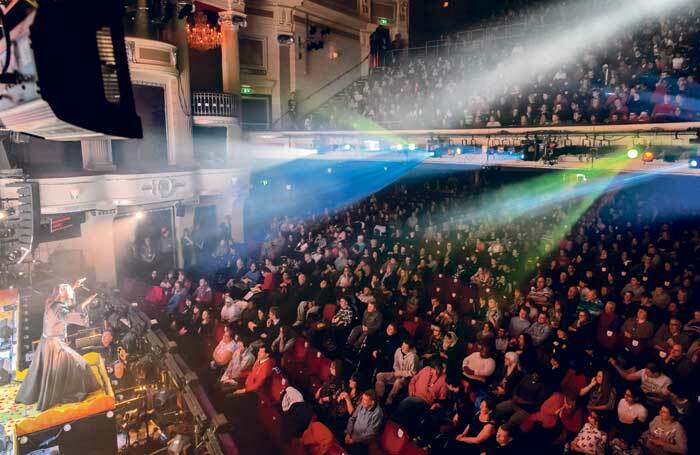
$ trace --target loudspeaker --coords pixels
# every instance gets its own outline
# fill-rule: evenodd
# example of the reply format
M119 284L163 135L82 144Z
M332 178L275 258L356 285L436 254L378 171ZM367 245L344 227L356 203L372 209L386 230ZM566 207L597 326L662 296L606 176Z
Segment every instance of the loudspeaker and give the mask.
M142 138L142 129L140 119L136 113L128 64L123 26L124 0L39 0L35 18L30 30L30 34L41 98L46 101L57 118L63 121L82 128L116 137Z

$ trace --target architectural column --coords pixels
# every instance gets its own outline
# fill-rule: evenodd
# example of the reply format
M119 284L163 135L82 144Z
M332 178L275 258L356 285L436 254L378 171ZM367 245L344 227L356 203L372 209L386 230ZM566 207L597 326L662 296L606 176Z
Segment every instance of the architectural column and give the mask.
M370 38L371 32L368 30L360 30L360 57L363 59L368 56L371 50L370 42ZM370 59L368 58L364 60L361 66L361 75L366 78L369 74L370 68Z
M246 17L243 11L246 5L239 1L236 9L219 12L219 22L221 31L222 79L223 91L234 95L240 97L240 59L239 54L238 31L240 27L245 27L246 23L245 19ZM235 162L237 158L236 154L237 144L239 144L242 137L240 121L240 116L238 124L227 127L226 154L228 162Z
M87 170L102 171L109 171L115 169L112 156L111 141L108 139L87 139L81 141L81 145L83 168Z
M274 73L274 78L278 81L273 88L272 105L272 116L273 120L285 115L288 111L290 91L296 91L296 86L292 82L292 61L296 67L296 47L295 36L294 7L281 4L276 4L273 9L274 31L274 39L276 43L270 56L270 60L275 62L272 66ZM286 36L291 38L292 42L282 43L277 38L281 36ZM288 115L282 121L281 126L285 127L290 124L290 119Z
M245 23L245 15L236 11L231 10L219 12L219 21L221 32L222 75L223 89L227 93L240 94L240 60L239 55L238 32L241 25Z
M176 205L173 230L173 241L176 242L177 248L177 267L184 267L184 261L181 241L183 237L185 229L189 229L191 234L194 224L194 220L195 206L183 204L179 208Z
M175 48L174 52L171 58L178 71L177 79L170 79L165 87L167 132L168 138L168 161L171 166L187 167L193 165L194 157L192 133L191 98L189 59L189 48L188 44L185 19L179 19L175 16L170 25L170 29Z
M396 0L397 10L397 18L395 24L395 33L400 33L405 45L408 46L409 38L409 0ZM395 38L391 35L391 39Z
M137 0L136 5L136 9L134 19L134 33L136 37L145 38L149 38L149 28L148 5L148 0Z
M86 222L81 226L83 254L87 262L95 269L95 278L97 282L104 283L109 286L117 286L116 256L115 252L114 235L114 220L115 210L109 211L101 211L98 210L86 213Z

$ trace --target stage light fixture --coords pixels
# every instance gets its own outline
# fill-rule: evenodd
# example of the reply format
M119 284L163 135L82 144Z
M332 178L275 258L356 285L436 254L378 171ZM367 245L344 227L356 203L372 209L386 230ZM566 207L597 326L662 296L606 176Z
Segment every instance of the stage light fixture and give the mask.
M654 154L651 150L647 150L643 152L642 157L642 161L646 163L652 162L654 159Z
M135 217L138 221L139 220L143 219L144 215L144 214L143 210L140 210L135 213Z
M328 167L330 168L327 168L327 173L329 173L329 174L333 172L332 168Z
M458 147L459 148L456 148L455 152L457 155L461 155L462 151L462 149Z
M285 188L286 188L287 191L291 191L292 190L292 186L291 184L287 184Z
M698 157L694 157L690 159L689 160L688 165L689 163L689 168L694 169L698 169L700 166L700 158Z
M639 155L638 149L632 148L627 151L627 157L630 159L636 159Z

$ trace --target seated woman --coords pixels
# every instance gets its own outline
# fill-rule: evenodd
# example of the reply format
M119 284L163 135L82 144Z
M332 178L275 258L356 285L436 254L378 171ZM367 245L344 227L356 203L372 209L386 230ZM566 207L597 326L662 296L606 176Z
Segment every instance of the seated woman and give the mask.
M316 391L314 396L316 401L321 408L323 413L329 415L332 419L334 413L337 409L338 397L342 391L343 387L343 381L341 373L342 367L342 360L334 360L330 366L330 376Z
M610 411L614 408L616 401L616 392L611 383L610 373L606 370L599 370L588 385L582 388L579 392L579 396L584 396L589 395L587 408L592 411Z
M528 417L521 425L521 430L525 432L531 431L536 425L540 425L543 430L553 430L552 436L556 442L561 442L561 438L567 434L577 434L582 427L584 418L583 409L577 405L577 395L572 393L566 394L559 392L555 392L543 402L539 410Z
M617 436L612 442L613 447L619 448L623 451L628 448L635 445L639 442L639 438L647 421L648 414L647 410L642 404L638 402L638 396L632 389L628 388L624 392L623 398L619 402L617 406L617 429L618 431Z
M492 417L493 408L490 400L482 400L478 411L471 422L453 440L449 440L445 445L435 447L435 453L444 454L480 454L491 444L496 432L496 424Z
M215 321L211 318L209 310L204 309L201 314L201 320L197 329L197 334L200 338L204 338L213 336L214 331Z
M599 429L599 417L597 411L591 411L587 417L587 421L570 444L571 452L589 455L603 455L605 452L605 448L607 440L607 434Z
M654 455L679 454L684 455L688 453L687 440L687 435L685 429L676 418L676 411L674 407L665 404L661 406L658 415L650 422L648 430L642 436L642 441L647 453Z
M458 321L459 317L452 304L451 303L447 303L444 310L436 316L435 321L446 332L452 330Z
M354 412L356 407L359 405L362 393L358 388L358 381L356 376L351 376L336 398L337 403L334 410L328 417L328 424L337 437L341 438L348 420Z
M519 383L522 378L522 372L519 363L519 355L515 352L507 352L504 357L504 368L500 377L491 388L490 393L491 395L496 397L499 401L511 399L515 386Z

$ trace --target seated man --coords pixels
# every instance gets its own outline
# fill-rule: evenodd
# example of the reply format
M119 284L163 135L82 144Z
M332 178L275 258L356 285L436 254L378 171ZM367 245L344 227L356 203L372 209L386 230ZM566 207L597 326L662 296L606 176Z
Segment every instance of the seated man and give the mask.
M545 313L540 313L537 317L536 322L529 326L524 332L530 335L532 339L533 345L537 347L541 346L547 341L551 334L552 329Z
M662 373L657 365L653 363L648 363L645 368L637 370L633 369L627 370L622 369L617 363L614 358L610 358L610 362L623 379L627 381L641 381L641 389L645 396L648 402L658 405L662 404L668 397L668 387L672 382L670 378Z
M255 356L251 347L247 347L245 343L240 339L235 342L235 349L226 369L220 379L220 383L223 390L228 391L238 390L241 386L241 377L251 369L256 360Z
M196 303L202 308L208 308L212 305L213 296L211 288L208 283L206 279L202 278L199 281L199 285L194 292L194 298Z
M375 393L371 390L367 390L361 395L360 405L356 407L347 424L345 431L346 436L344 441L347 446L350 453L366 453L369 444L378 434L382 426L383 420L383 414L382 409L378 406Z
M249 306L249 302L242 300L233 300L230 296L226 296L224 300L224 305L221 311L221 318L222 322L227 323L234 323L240 321L242 317L243 311Z
M245 289L249 289L254 287L262 281L262 277L261 272L257 268L257 266L254 262L250 264L250 270L244 274L242 278L239 286Z
M367 300L367 307L363 315L362 324L353 328L348 338L348 343L354 348L359 350L365 342L368 337L373 335L381 328L383 320L381 312L377 311L375 299Z
M261 388L272 374L275 364L274 360L270 358L269 348L264 344L258 348L257 359L254 364L250 373L246 378L244 386L233 393L236 394L242 394L256 392Z
M297 308L297 318L293 326L296 327L301 326L305 324L307 320L312 319L319 319L321 311L321 307L314 298L307 301L301 301Z
M463 375L470 383L485 384L495 371L496 365L495 360L491 357L490 348L487 346L483 345L479 347L479 352L472 353L464 359L462 365L463 371Z
M391 405L394 398L409 381L414 374L416 374L418 365L418 358L411 339L405 339L402 344L395 352L392 372L377 373L375 388L377 399L381 400L384 396L386 385L391 383L392 387L386 401L387 405Z
M229 327L225 325L222 338L213 351L211 363L212 368L227 366L231 360L235 351L237 348L237 343L236 343Z
M543 381L537 371L523 377L519 384L515 387L512 399L499 403L496 407L495 417L499 420L507 420L507 426L509 430L514 430L532 413L536 411L549 395L550 392L547 386Z

